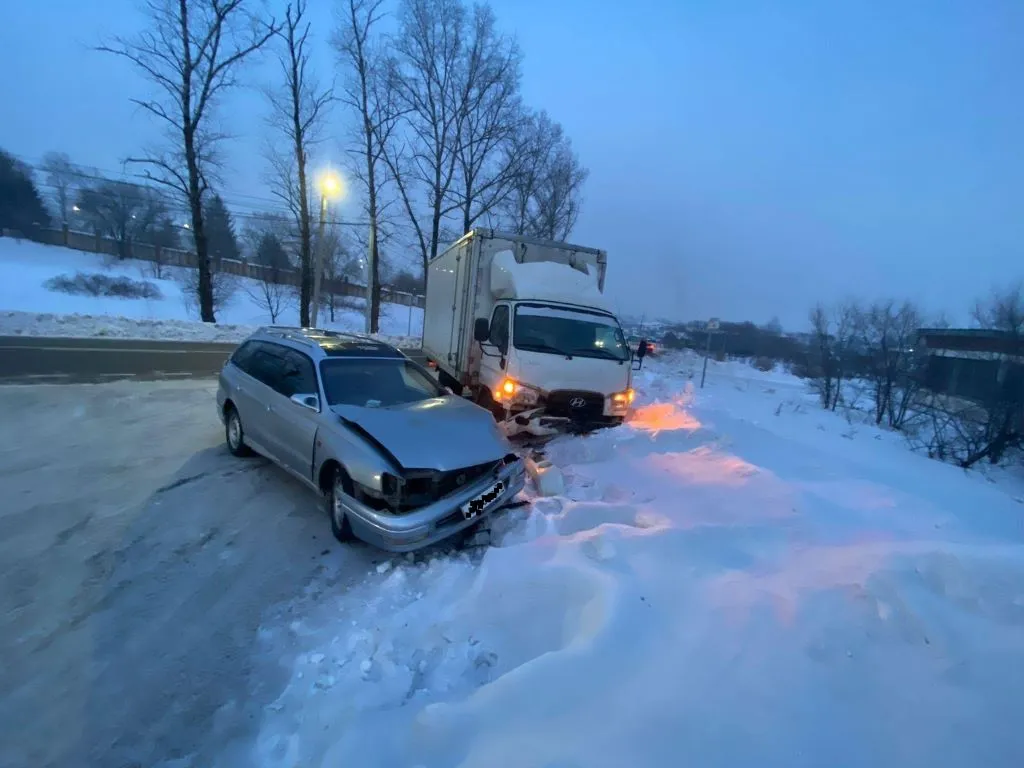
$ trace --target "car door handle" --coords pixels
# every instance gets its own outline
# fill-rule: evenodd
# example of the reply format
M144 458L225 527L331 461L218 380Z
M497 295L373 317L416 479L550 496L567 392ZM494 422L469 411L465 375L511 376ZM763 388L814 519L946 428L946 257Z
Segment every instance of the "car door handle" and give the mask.
M272 405L271 404L267 404L266 406L266 410L269 412L271 412L274 410Z

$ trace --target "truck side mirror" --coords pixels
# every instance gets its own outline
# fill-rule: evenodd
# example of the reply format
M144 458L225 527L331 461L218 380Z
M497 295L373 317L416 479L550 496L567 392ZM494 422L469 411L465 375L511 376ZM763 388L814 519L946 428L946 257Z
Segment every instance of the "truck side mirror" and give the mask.
M487 318L476 318L474 326L474 339L478 342L484 343L489 339L490 333L489 322Z

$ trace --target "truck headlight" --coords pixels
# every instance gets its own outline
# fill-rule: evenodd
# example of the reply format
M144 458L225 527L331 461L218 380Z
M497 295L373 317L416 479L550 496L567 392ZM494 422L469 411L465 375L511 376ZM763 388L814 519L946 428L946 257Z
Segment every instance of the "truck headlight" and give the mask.
M498 387L494 390L494 399L499 402L529 405L535 404L539 398L539 391L535 388L529 385L520 383L510 378L505 378Z
M615 393L612 396L612 408L618 410L628 408L632 403L635 398L635 391L631 388L624 391Z

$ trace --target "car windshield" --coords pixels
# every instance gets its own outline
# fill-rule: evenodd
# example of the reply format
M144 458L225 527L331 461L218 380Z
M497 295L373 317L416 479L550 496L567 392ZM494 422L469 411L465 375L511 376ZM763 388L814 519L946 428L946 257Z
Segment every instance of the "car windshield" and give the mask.
M521 304L516 307L513 328L513 344L517 349L551 354L612 359L621 361L629 359L629 350L617 321L611 316L579 310L572 310L543 304Z
M321 360L320 369L326 398L329 405L352 405L366 407L384 407L405 404L443 396L445 392L430 375L408 360L390 358L360 359L339 359Z

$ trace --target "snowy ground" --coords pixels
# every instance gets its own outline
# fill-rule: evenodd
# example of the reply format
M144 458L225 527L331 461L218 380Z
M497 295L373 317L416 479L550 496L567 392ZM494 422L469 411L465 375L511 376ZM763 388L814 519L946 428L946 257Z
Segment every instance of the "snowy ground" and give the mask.
M692 357L650 361L638 378L639 406L635 420L621 429L552 443L549 454L567 472L566 496L535 501L532 510L504 520L505 532L477 565L466 558L388 561L352 590L339 595L320 586L265 618L261 632L266 655L289 671L290 683L262 713L259 737L226 743L220 766L463 766L619 768L623 766L1019 766L1024 760L1024 731L1019 726L1024 687L1024 484L1004 479L998 483L911 453L898 438L819 410L798 380L733 364L711 365L706 389L693 389L701 371Z
M200 323L189 309L177 277L182 270L165 267L163 280L152 277L153 264L141 261L117 262L110 257L8 238L0 238L0 335L115 336L129 338L162 338L217 341L236 341L247 336L256 326L271 323L270 317L249 294L258 292L258 282L245 278L235 278L238 286L229 304L218 312L218 324ZM48 290L44 284L51 278L64 274L72 276L78 271L149 280L159 288L163 298L150 300L72 295ZM381 334L390 337L420 337L422 328L422 309L386 304L382 307ZM362 311L357 308L336 311L335 321L325 320L320 325L341 330L362 331L365 326ZM290 305L276 321L280 324L298 324L298 309Z

